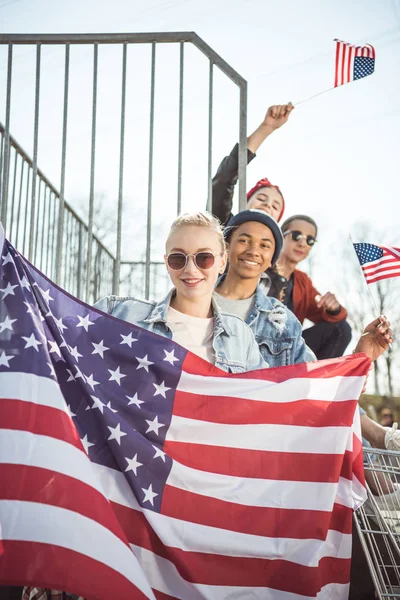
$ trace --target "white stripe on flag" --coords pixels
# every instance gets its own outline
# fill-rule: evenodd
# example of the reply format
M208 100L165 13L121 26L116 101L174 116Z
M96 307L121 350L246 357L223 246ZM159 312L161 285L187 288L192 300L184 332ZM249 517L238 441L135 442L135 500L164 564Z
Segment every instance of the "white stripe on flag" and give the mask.
M250 506L291 509L329 511L333 505L338 483L269 480L250 478L244 478L202 471L191 468L174 461L167 480L167 484L179 489L229 502Z
M17 464L46 469L63 474L83 482L98 491L101 495L105 495L93 470L92 464L85 452L66 442L46 436L34 434L25 431L0 429L0 464Z
M343 67L344 56L344 52L345 44L341 41L339 48L338 72L338 85L342 85L344 83L342 75Z
M264 425L254 424L237 425L213 423L191 419L183 417L173 416L166 437L166 441L173 441L233 448L265 451L286 452L291 450L293 440L296 439L296 452L319 454L331 454L334 447L338 455L345 450L351 428L343 427L314 427L268 424Z
M294 378L278 383L254 379L234 379L210 377L190 374L183 371L177 388L179 391L193 393L193 389L198 395L221 396L268 402L286 402L306 399L338 402L358 398L365 380L365 376L352 376L344 377L338 376L327 378Z
M131 549L109 530L92 519L85 517L78 513L55 506L32 502L9 500L0 500L1 540L25 541L55 545L72 550L108 566L122 575L150 598L154 597Z
M10 372L1 372L1 384L0 393L2 398L7 399L31 402L40 406L45 406L58 409L68 414L66 403L63 395L57 382L51 379L33 374Z

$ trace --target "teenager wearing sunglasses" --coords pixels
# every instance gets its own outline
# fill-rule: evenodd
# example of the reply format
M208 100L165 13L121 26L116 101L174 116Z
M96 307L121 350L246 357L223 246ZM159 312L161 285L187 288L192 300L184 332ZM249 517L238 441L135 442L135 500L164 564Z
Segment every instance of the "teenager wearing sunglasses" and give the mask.
M174 287L165 298L158 302L143 301L135 298L110 296L99 301L96 306L105 312L156 333L174 340L182 346L225 371L234 373L269 367L262 359L258 346L250 329L239 317L225 314L219 309L212 296L217 279L225 270L227 258L224 237L219 223L212 215L205 213L197 213L179 216L173 223L166 242L165 264Z
M282 230L284 239L282 251L279 257L278 266L280 276L284 276L287 282L282 300L287 307L292 310L302 324L306 318L315 324L302 332L307 345L314 351L318 359L337 357L343 354L351 339L351 328L347 321L347 310L341 306L334 294L328 292L322 295L317 291L308 275L296 267L307 258L317 240L317 226L314 220L306 215L294 215L286 220L282 225Z

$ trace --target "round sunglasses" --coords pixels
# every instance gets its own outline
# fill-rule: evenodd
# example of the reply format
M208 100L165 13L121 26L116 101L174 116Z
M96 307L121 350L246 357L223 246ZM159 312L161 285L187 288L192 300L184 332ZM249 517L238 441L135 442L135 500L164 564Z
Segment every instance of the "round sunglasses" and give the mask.
M300 231L296 230L288 230L283 233L284 236L291 234L291 239L296 242L300 241L303 239L305 240L308 246L312 247L316 242L317 241L315 237L311 235L307 235L307 236Z
M187 265L189 258L192 257L195 265L198 269L203 270L207 270L212 268L215 262L215 256L222 256L222 253L216 254L209 252L202 251L195 254L186 254L182 252L176 252L172 253L167 256L167 263L170 269L178 271L184 269Z

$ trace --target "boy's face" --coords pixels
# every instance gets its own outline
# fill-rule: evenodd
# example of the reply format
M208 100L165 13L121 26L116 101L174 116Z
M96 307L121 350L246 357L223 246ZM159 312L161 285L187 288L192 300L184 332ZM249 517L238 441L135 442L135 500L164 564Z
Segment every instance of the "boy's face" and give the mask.
M228 255L229 259L229 270L233 270L240 278L247 279L253 278L257 280L264 271L271 266L271 262L275 251L275 239L270 229L265 225L256 221L250 221L242 224L233 231L230 238L229 243Z

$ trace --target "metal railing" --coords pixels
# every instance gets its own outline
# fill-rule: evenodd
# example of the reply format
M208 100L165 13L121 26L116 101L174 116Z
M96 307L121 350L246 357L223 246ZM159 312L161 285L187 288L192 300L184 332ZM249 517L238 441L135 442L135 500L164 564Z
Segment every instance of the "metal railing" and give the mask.
M0 217L9 239L36 265L58 283L77 296L91 302L104 293L117 293L130 289L139 289L147 298L166 285L153 251L154 239L154 146L156 131L156 113L157 49L160 44L176 44L179 49L179 76L176 92L178 107L177 134L176 195L176 214L182 210L182 198L185 90L185 44L191 44L205 56L208 62L207 123L207 208L211 207L212 150L213 146L215 66L238 87L239 95L239 208L245 207L247 149L246 145L247 84L245 80L194 32L177 33L93 34L0 34L0 46L7 47L6 86L4 117L4 127L0 128L1 140L0 173L1 180ZM141 215L145 236L145 256L143 261L129 261L130 256L122 257L124 212L126 207L126 162L127 120L130 108L127 104L129 47L140 44L148 45L151 51L149 93L149 114L147 180L147 204ZM119 68L121 73L120 90L118 152L116 219L112 243L115 252L110 252L95 234L97 154L101 148L99 143L98 104L103 99L99 92L99 47L114 45L120 48ZM90 182L87 203L88 224L84 223L66 200L67 162L70 152L68 136L73 118L70 113L72 71L71 48L78 45L92 48L91 69L91 85ZM43 120L41 108L42 83L46 71L43 58L44 48L51 45L64 48L62 63L63 83L61 106L62 133L60 147L59 192L38 167L41 144L39 118ZM27 44L35 47L33 96L34 100L32 146L32 159L11 136L13 120L14 49ZM55 98L50 109L56 109L57 102ZM41 159L41 167L48 173L47 167Z

